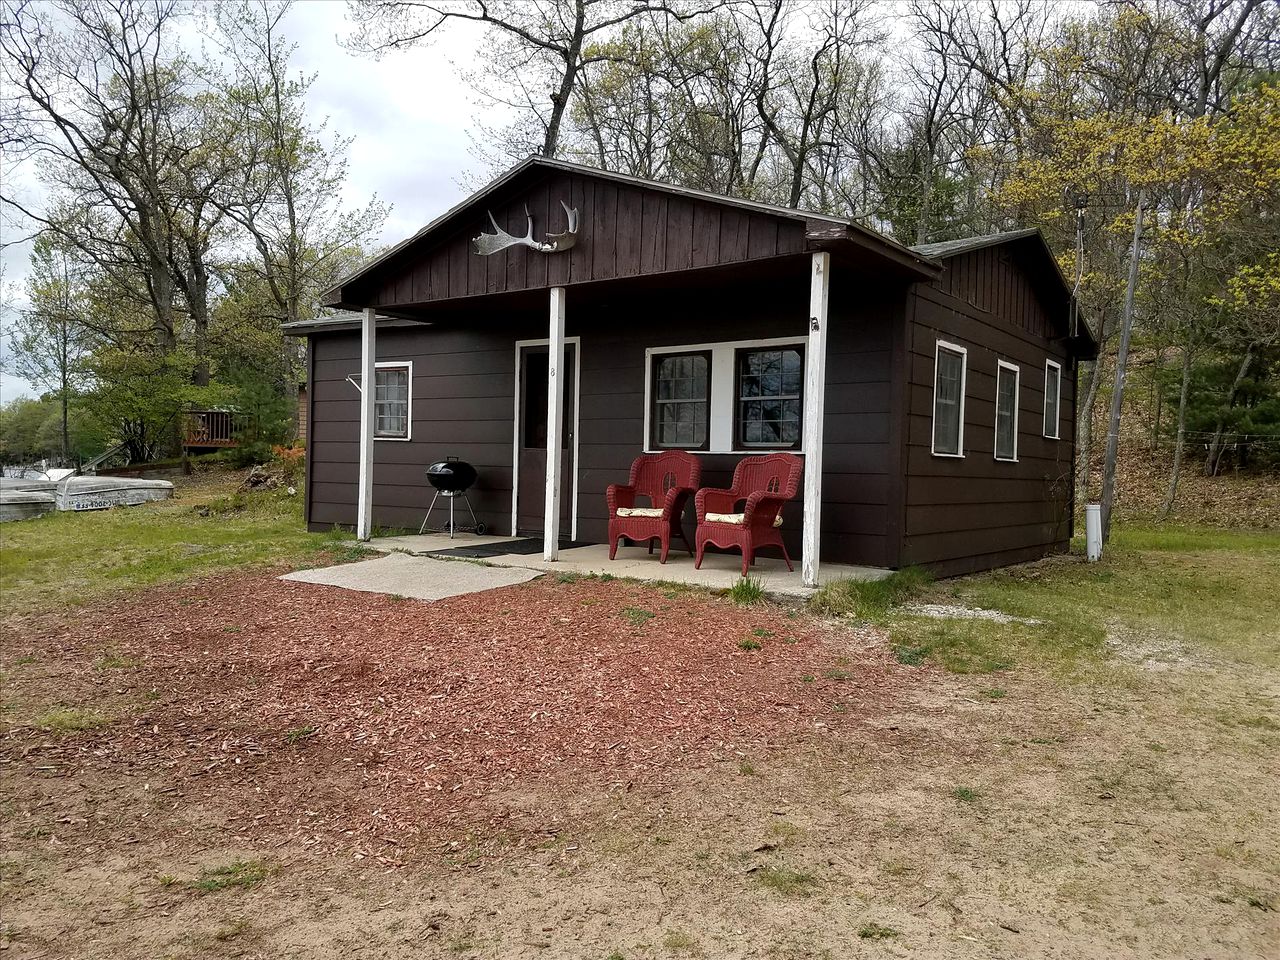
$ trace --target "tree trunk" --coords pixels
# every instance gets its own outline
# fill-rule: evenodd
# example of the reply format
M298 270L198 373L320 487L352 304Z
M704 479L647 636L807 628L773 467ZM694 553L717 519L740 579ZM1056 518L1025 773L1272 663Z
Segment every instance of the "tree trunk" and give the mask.
M1177 415L1177 429L1172 469L1168 491L1160 515L1160 521L1167 520L1171 514L1175 503L1180 477L1184 452L1186 421L1186 413L1192 369L1192 350L1184 346L1183 350L1180 391Z
M1103 469L1103 487L1101 503L1102 534L1104 543L1108 541L1114 503L1120 427L1128 356L1132 332L1135 296L1138 276L1145 203L1145 188L1138 193L1130 264L1121 324L1120 337L1108 424L1108 430Z
M1224 413L1218 418L1203 472L1205 476L1216 476L1219 470L1221 457L1226 447L1223 441L1226 428L1226 417ZM1252 344L1245 352L1228 395L1226 408L1230 409L1234 404L1239 388L1247 373L1252 361Z
M1087 500L1091 475L1092 422L1094 409L1102 376L1100 357L1091 364L1087 387L1083 403L1077 415L1078 446L1077 481L1076 486L1079 496Z

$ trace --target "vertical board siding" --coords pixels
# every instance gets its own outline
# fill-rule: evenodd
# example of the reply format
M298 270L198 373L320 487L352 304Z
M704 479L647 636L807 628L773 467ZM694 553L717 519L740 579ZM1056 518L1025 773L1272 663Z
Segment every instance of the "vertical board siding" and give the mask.
M1063 343L1050 338L1056 320L1009 248L993 247L949 259L946 273L933 284L916 284L907 330L904 458L906 479L901 564L926 564L942 574L957 574L1022 561L1067 549L1071 528L1075 395L1074 365ZM933 457L931 453L935 344L940 338L968 349L964 418L964 458ZM1020 367L1017 463L994 460L996 372L1000 359ZM1044 370L1046 358L1063 365L1058 440L1043 437Z
M593 177L587 174L536 171L461 215L437 237L425 239L396 255L360 292L379 307L390 307L705 267L718 264L801 253L806 249L805 222ZM580 212L579 240L570 251L545 255L520 244L486 257L473 253L470 242L481 232L491 232L490 212L507 233L522 238L527 230L526 205L534 221L534 239L540 241L567 228L561 200Z

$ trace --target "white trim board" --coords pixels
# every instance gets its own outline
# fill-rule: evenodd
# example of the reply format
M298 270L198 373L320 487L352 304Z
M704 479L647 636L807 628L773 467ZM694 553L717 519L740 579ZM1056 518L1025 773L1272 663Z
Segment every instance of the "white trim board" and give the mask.
M515 340L515 368L513 412L511 524L511 536L517 536L518 514L521 396L521 352L524 347L550 346L550 338ZM577 540L578 528L579 460L581 393L581 373L582 353L580 336L566 336L563 343L575 346L574 376L573 445L573 472L571 492L572 500L570 534L570 540Z
M809 354L807 336L799 336L650 347L645 348L644 382L643 453L656 453L675 448L656 448L651 447L652 377L653 358L664 354L698 352L711 353L710 417L708 450L687 450L694 455L709 454L760 455L776 452L805 453L804 449L792 450L785 448L762 447L734 448L734 420L736 371L734 358L738 350L779 346L798 346L804 348L805 383L808 377ZM802 396L802 410L807 409L807 399Z
M1060 440L1062 365L1052 359L1046 359L1045 364L1044 382L1045 386L1042 409L1042 434L1044 438ZM1055 406L1055 417L1052 426L1054 431L1049 433L1048 412L1048 392L1047 388L1049 371L1050 366L1057 372Z
M993 438L993 457L996 461L1018 463L1018 443L1020 395L1020 366L1011 362L998 359L994 400L995 414ZM1003 457L998 455L1000 410L1000 379L1002 370L1012 370L1014 375L1013 428L1013 453L1011 457Z
M951 342L940 339L935 339L935 355L930 422L930 438L931 454L936 457L964 458L965 454L964 440L967 384L967 348ZM959 423L957 435L957 452L941 452L936 449L936 429L938 374L938 357L942 348L961 355L962 363L960 386Z

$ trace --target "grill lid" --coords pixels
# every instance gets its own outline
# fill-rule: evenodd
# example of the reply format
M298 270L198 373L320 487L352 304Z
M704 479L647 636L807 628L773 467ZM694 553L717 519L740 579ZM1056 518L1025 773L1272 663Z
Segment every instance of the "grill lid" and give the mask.
M467 462L451 456L445 460L431 464L426 470L428 482L438 490L454 492L464 491L474 484L477 478L477 473L474 467Z

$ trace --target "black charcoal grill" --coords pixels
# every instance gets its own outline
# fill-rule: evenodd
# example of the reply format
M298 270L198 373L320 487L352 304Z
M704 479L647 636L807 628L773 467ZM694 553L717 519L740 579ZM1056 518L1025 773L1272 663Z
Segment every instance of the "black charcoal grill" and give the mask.
M420 529L420 534L425 533L431 514L440 496L447 498L449 505L449 516L447 527L450 538L460 529L482 535L487 531L486 525L478 521L466 493L477 480L477 472L471 464L456 457L449 457L442 461L434 463L428 467L426 472L428 481L436 491ZM472 518L472 525L468 527L457 527L454 515L454 502L457 497L462 497Z

